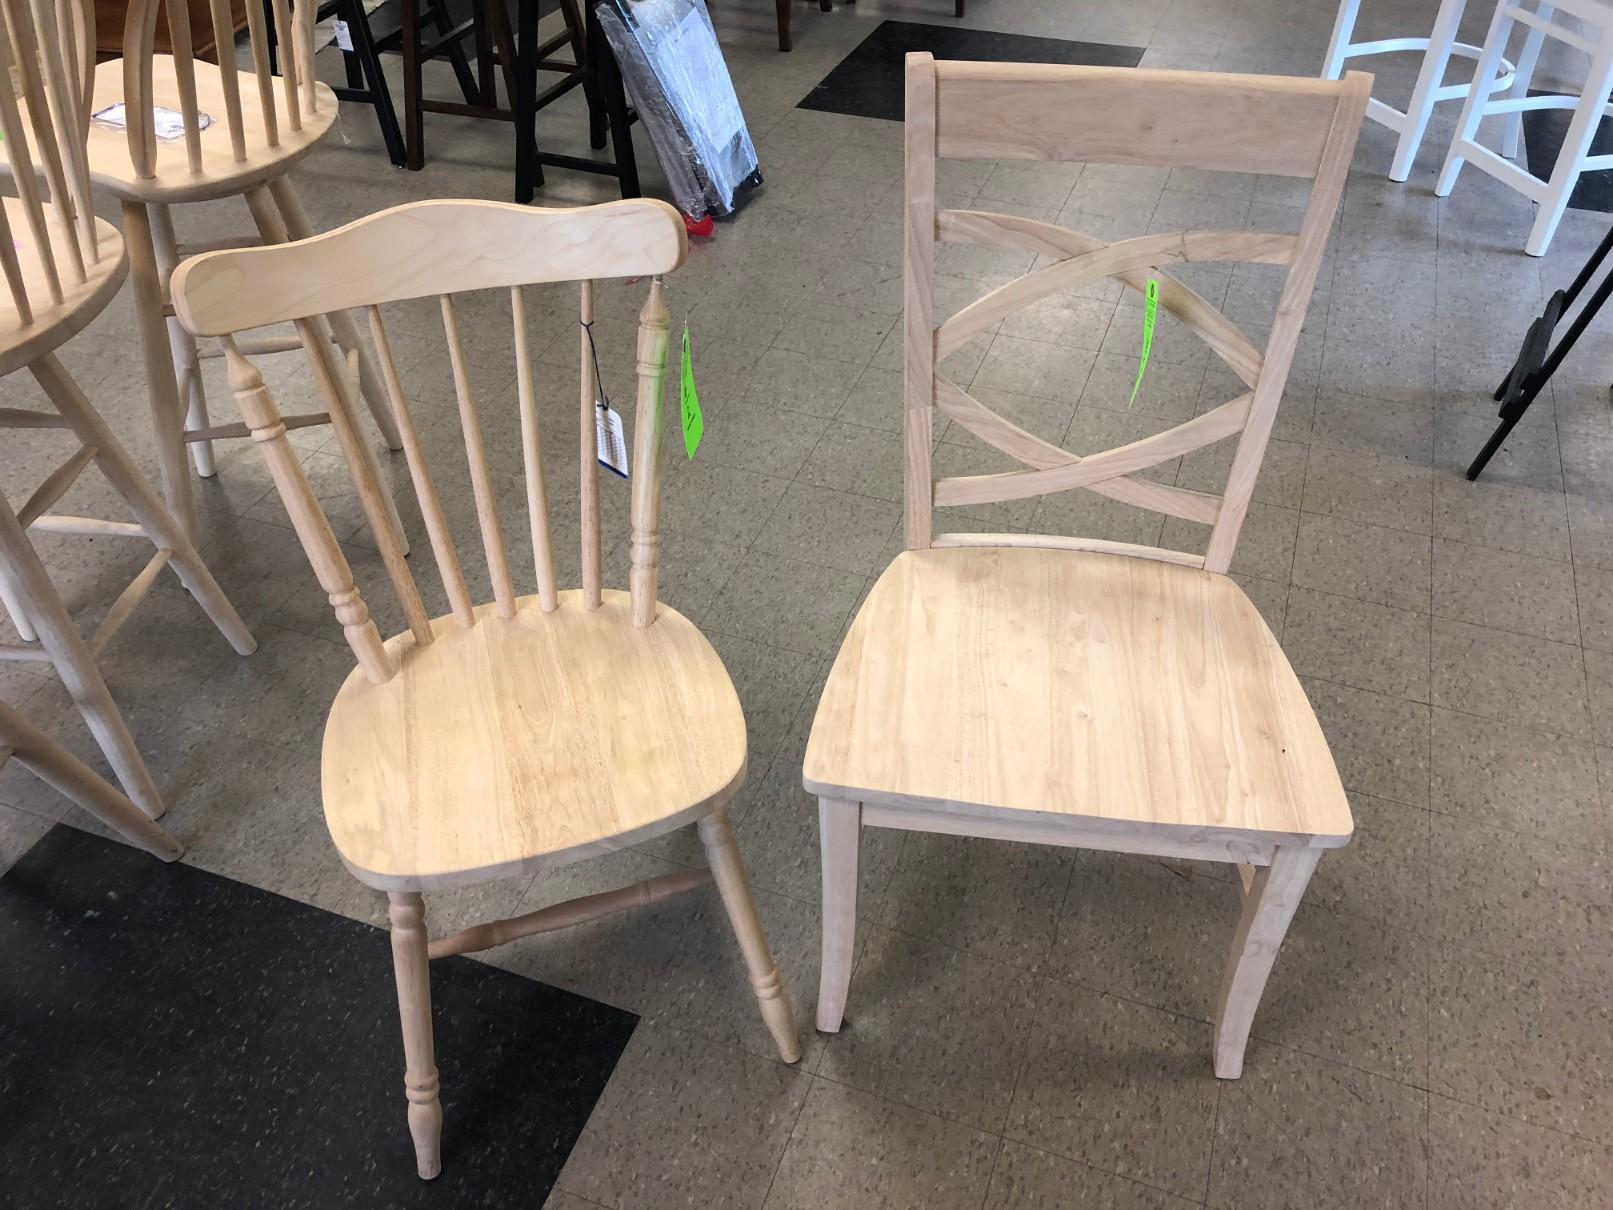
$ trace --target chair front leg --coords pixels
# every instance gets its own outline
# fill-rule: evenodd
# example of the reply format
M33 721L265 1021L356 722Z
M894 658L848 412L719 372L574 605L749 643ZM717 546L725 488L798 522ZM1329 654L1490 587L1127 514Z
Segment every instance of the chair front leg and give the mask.
M824 1032L837 1032L841 1029L854 958L858 892L860 875L861 804L821 797L819 801L822 880L822 943L820 987L817 1010L817 1028Z
M1217 1010L1214 1059L1216 1076L1234 1080L1241 1075L1248 1036L1268 977L1290 923L1323 850L1291 846L1277 849L1270 865L1256 870L1245 893L1242 915L1231 947L1230 960L1224 977Z
M763 1018L785 1063L794 1063L801 1058L793 1011L783 992L782 981L761 922L751 884L733 838L732 827L722 809L699 821L698 828L715 882L742 951Z
M435 1061L429 976L428 942L424 921L424 904L420 893L389 893L392 946L406 1064L406 1093L409 1104L408 1121L417 1160L417 1174L427 1181L441 1174L440 1142L443 1116L439 1098L439 1080Z

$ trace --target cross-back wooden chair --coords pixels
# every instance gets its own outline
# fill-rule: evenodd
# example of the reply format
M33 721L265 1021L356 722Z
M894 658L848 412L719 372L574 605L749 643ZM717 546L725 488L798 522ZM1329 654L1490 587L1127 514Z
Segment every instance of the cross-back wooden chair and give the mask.
M89 176L119 199L134 283L136 312L153 411L162 489L171 509L195 538L196 516L184 449L189 445L199 474L215 474L212 440L245 435L241 425L210 423L196 341L172 316L167 282L182 252L176 241L172 209L179 204L243 197L252 213L257 236L224 243L282 242L314 233L287 174L331 131L339 111L331 89L314 78L312 30L318 0L271 0L283 75L277 80L269 69L268 15L258 3L244 4L253 70L239 68L235 51L235 7L226 0L211 0L211 21L219 62L195 59L189 5L130 0L121 58L95 66L87 107L96 115L124 105L124 130L106 118L89 122L87 148ZM393 450L400 447L380 380L349 316L335 314L309 325L309 333L358 353L361 387L382 435ZM165 8L173 54L156 54L154 44L159 7ZM279 336L262 339L258 352L295 350L301 342ZM317 413L299 419L315 424L324 418Z
M1352 816L1320 728L1278 642L1227 571L1283 389L1362 119L1371 77L1355 72L1338 81L1058 66L941 62L922 52L907 56L905 343L906 547L873 586L827 679L804 759L804 786L820 800L825 939L817 1027L839 1030L851 974L860 829L878 826L1239 864L1245 900L1217 1013L1215 1072L1238 1077L1251 1020L1280 942L1320 854L1349 840ZM1191 326L1249 388L1236 399L1160 434L1080 458L1004 420L940 373L936 363L974 334L1040 298L1108 277L1137 290L1157 278L1160 306ZM1298 235L1206 230L1105 242L1030 218L935 207L939 158L1061 160L1274 174L1314 181ZM1057 536L934 533L935 506L1015 499L1078 488L1212 526L1205 554ZM1263 353L1204 299L1163 270L1174 263L1242 260L1288 265L1285 288ZM1029 251L1058 259L977 299L937 327L930 288L937 240ZM1028 467L1007 473L933 479L930 435L937 412ZM1215 442L1238 440L1225 493L1219 497L1132 477L1134 473Z
M0 769L13 760L135 845L167 862L183 856L183 847L139 810L129 799L9 705L0 702Z
M0 429L67 430L78 446L15 510L0 491L0 597L21 641L0 645L0 659L52 663L130 797L152 818L164 811L158 790L95 663L96 656L134 612L166 566L175 572L238 652L249 654L256 644L189 540L54 352L105 308L124 280L129 265L117 230L93 214L85 152L93 9L90 0L57 5L0 0L0 143L19 167L10 177L16 196L0 196L0 267L8 287L0 297L0 380L27 371L43 391L51 409L0 406ZM80 637L27 535L31 532L148 539L157 550L115 602L90 641ZM92 463L125 502L134 522L50 513Z
M324 812L336 847L357 879L388 894L406 1057L410 1124L422 1178L438 1174L441 1121L429 1007L428 958L491 947L715 882L741 945L763 1016L786 1062L800 1056L792 1016L724 810L745 775L745 725L734 689L718 656L691 622L656 599L662 405L669 323L661 278L684 262L687 239L679 213L661 201L638 200L551 211L493 202L435 201L401 206L291 246L205 254L182 265L173 280L177 311L193 332L223 338L235 396L358 662L331 706L323 749ZM383 641L287 436L282 417L235 332L348 307L365 307L450 614L429 619L401 553L382 526L380 551L409 629ZM439 300L492 603L474 604L394 361L380 306L435 295ZM422 893L529 874L624 846L697 821L711 870L671 875L426 942ZM527 345L525 285L580 281L580 495L582 588L558 589L538 414L538 377ZM632 429L630 591L603 588L592 344L593 278L653 277L637 330L637 404ZM517 596L459 328L456 295L482 290L508 291L513 322L517 399L493 402L518 407L536 595ZM332 413L372 524L381 506L346 408ZM326 377L339 373L329 349L315 344Z

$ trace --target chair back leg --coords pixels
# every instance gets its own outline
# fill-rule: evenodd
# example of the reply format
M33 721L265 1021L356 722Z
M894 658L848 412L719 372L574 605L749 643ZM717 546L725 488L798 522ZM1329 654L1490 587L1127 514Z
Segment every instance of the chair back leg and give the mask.
M390 893L389 915L399 1009L405 1056L405 1080L408 1103L408 1122L416 1154L418 1177L429 1181L441 1173L440 1145L443 1116L439 1094L439 1079L435 1059L429 975L429 961L423 897L418 893Z

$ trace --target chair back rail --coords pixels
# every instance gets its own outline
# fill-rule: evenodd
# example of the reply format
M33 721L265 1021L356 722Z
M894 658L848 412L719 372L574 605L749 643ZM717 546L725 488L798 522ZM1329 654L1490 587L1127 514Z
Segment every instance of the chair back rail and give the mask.
M519 413L521 458L539 610L560 609L539 418L540 370L530 348L526 285L574 281L579 289L579 380L582 385L579 504L583 577L582 608L597 609L602 601L601 514L594 433L595 374L594 282L606 278L651 278L638 324L631 480L630 596L632 625L651 626L656 610L662 409L670 322L660 277L682 265L687 237L677 211L659 201L635 200L567 210L543 210L486 201L423 202L394 208L298 243L210 252L182 263L172 280L175 311L194 333L223 338L231 386L318 578L368 680L389 681L408 648L385 645L297 453L287 440L285 420L236 333L289 320L301 328L328 309L365 309L429 543L455 626L480 624L382 311L386 304L436 297L479 537L497 619L514 619L519 606L481 411L513 404ZM414 644L431 644L434 628L384 511L384 501L354 425L355 386L324 342L314 341L315 374ZM475 398L458 295L480 290L507 292L515 351L514 400Z
M0 205L0 265L19 324L32 324L40 313L61 305L69 292L86 283L101 254L92 204L86 150L88 91L93 71L84 49L88 44L93 54L94 24L92 0L0 0L0 134L4 140L16 197Z
M270 64L270 19L253 0L245 5L252 69L243 73L234 51L236 33L232 0L209 0L209 21L218 58L216 70L225 113L206 115L227 129L233 162L246 163L259 137L271 148L280 146L282 121L288 130L301 131L304 112L317 112L319 104L314 75L311 18L306 10L318 0L272 0L272 22L281 53L282 89L278 104ZM129 151L138 176L150 180L157 175L156 93L154 84L155 34L159 8L166 7L174 75L189 169L194 176L204 173L202 111L199 100L190 7L179 1L162 6L161 0L130 0L124 30L123 65ZM247 94L256 109L251 116L243 102L243 74L254 78Z
M909 548L967 545L1036 545L1140 555L1224 573L1230 563L1283 391L1369 95L1371 77L1352 72L1339 81L1031 64L941 62L920 51L907 58L904 411L906 541ZM1041 299L1109 278L1140 292L1155 279L1159 305L1194 331L1249 390L1223 405L1161 432L1110 450L1080 457L1002 418L936 369L939 362L975 336ZM1191 231L1146 235L1112 242L1025 217L935 207L937 161L946 158L1026 159L1201 169L1306 178L1313 184L1299 232ZM1078 489L1212 527L1205 554L1055 535L936 535L933 508L1013 500ZM1164 267L1197 262L1252 262L1287 266L1286 278L1265 349L1257 349L1235 323ZM932 297L937 241L1019 250L1054 260L982 295L937 326ZM934 479L931 438L936 411L1029 469ZM1239 440L1224 491L1219 496L1134 477L1138 472L1234 436Z

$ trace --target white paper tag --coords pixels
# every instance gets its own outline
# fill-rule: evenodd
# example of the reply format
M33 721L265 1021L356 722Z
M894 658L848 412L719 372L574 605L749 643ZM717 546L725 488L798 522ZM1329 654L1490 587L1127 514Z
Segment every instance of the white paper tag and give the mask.
M620 413L601 401L596 401L595 409L597 457L600 465L623 478L629 478L628 456Z
M181 111L155 106L153 110L153 122L156 138L163 142L175 142L185 137L184 117ZM95 123L112 129L123 130L127 128L127 115L124 103L118 102L94 113L91 117ZM197 120L198 131L204 131L209 128L213 120L210 115L198 111Z
M339 48L345 52L352 52L354 47L348 23L344 20L338 19L334 21L335 40Z

